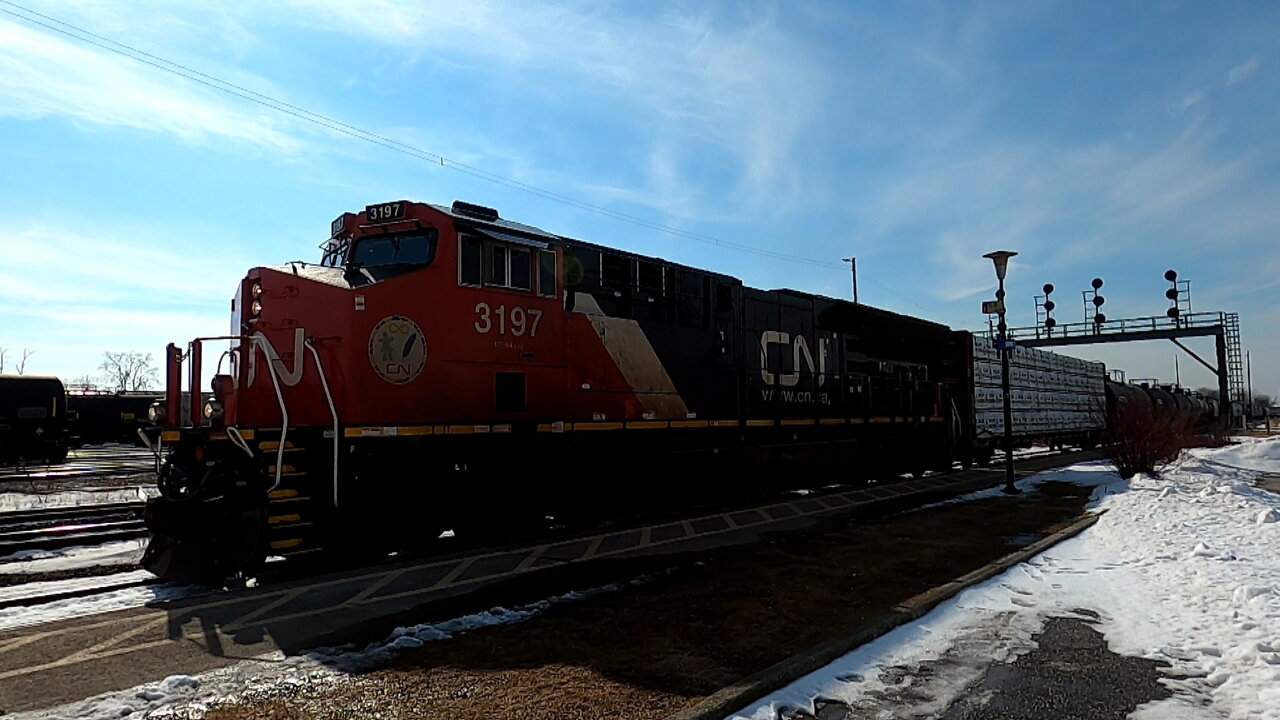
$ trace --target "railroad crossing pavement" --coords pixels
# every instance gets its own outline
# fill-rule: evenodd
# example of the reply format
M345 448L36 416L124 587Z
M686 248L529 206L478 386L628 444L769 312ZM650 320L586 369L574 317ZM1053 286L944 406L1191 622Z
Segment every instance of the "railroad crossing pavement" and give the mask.
M595 567L603 561L698 553L725 546L752 542L765 534L803 531L837 520L916 505L991 486L1002 481L1002 471L977 469L966 472L807 496L756 507L534 545L445 558L434 558L183 600L0 632L0 711L13 712L55 706L111 690L126 688L179 672L193 675L278 650L288 654L356 639L378 639L398 619L417 617L442 601L551 570ZM1098 457L1093 452L1032 457L1019 461L1019 476Z

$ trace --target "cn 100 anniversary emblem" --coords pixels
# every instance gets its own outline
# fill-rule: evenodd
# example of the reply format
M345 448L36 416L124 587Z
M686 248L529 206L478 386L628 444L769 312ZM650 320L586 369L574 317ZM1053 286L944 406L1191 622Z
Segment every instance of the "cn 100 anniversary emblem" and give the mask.
M404 384L412 381L420 374L424 366L427 354L426 339L419 326L411 319L399 315L388 317L380 321L371 332L368 348L370 361L377 374L385 381L395 384Z

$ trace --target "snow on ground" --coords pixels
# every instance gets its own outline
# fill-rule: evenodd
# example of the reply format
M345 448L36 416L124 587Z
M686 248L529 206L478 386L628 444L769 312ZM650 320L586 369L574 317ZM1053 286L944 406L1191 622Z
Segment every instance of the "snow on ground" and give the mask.
M120 488L76 490L44 494L13 492L0 493L0 512L8 512L126 502L143 501L158 493L153 487L125 487Z
M77 546L51 550L25 550L0 557L0 575L13 575L55 572L84 567L121 565L136 566L142 556L147 540L139 538L87 546Z
M84 597L67 599L35 605L0 608L0 630L31 626L66 619L144 606L149 603L171 601L211 592L208 587L164 584L156 584L139 587L130 587ZM149 572L139 570L105 577L76 578L68 580L32 583L0 589L0 600L56 592L65 592L87 587L97 587L107 583L128 582L154 578Z
M815 698L826 697L877 711L868 717L910 717L939 712L992 662L1010 661L1033 647L1032 638L1047 616L1075 616L1078 609L1095 611L1112 650L1169 662L1173 697L1140 707L1134 718L1280 718L1280 551L1280 497L1252 486L1257 473L1237 467L1269 468L1280 459L1280 437L1222 449L1189 451L1160 478L1140 476L1127 483L1091 463L1041 475L1038 480L1097 478L1094 508L1107 511L1091 529L944 603L920 620L903 626L739 712L731 717L770 720L784 707L812 709ZM925 698L918 704L875 702L902 690L902 682L912 684L912 697Z
M1269 474L1280 473L1280 437L1270 438L1239 437L1234 439L1238 445L1212 450L1199 449L1190 451L1192 455L1207 461L1221 463L1235 468L1252 470Z
M195 676L172 675L162 680L44 710L6 715L6 720L27 720L61 718L68 720L114 720L122 717L181 718L185 720L201 717L209 709L218 705L251 701L341 682L351 674L390 662L401 652L485 627L523 622L561 604L577 602L603 593L621 590L628 585L619 583L563 594L512 609L499 607L441 622L397 628L385 640L362 647L350 645L317 649L305 655L287 656L280 652L266 653L250 660ZM648 578L639 578L629 584L647 583Z

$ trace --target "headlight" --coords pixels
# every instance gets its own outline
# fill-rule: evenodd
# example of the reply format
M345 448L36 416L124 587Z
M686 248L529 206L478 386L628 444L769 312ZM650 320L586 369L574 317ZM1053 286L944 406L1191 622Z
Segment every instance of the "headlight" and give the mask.
M157 402L148 407L147 416L150 422L154 424L158 424L164 421L166 413L164 406Z
M209 420L215 420L221 418L223 414L223 408L222 403L216 400L209 400L204 404L203 411L204 417Z
M256 317L260 315L262 311L262 305L260 301L254 300L250 307L252 315Z
M252 298L256 299L261 297L263 290L261 283L255 282L251 287L251 294Z

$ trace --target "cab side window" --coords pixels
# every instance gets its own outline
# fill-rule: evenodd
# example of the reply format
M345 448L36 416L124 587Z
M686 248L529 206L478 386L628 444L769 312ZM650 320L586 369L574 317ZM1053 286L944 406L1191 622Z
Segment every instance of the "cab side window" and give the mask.
M537 249L483 239L475 236L462 235L460 239L459 256L459 285L476 287L492 287L531 292L536 289L540 295L554 297L556 293L556 257L554 251Z

